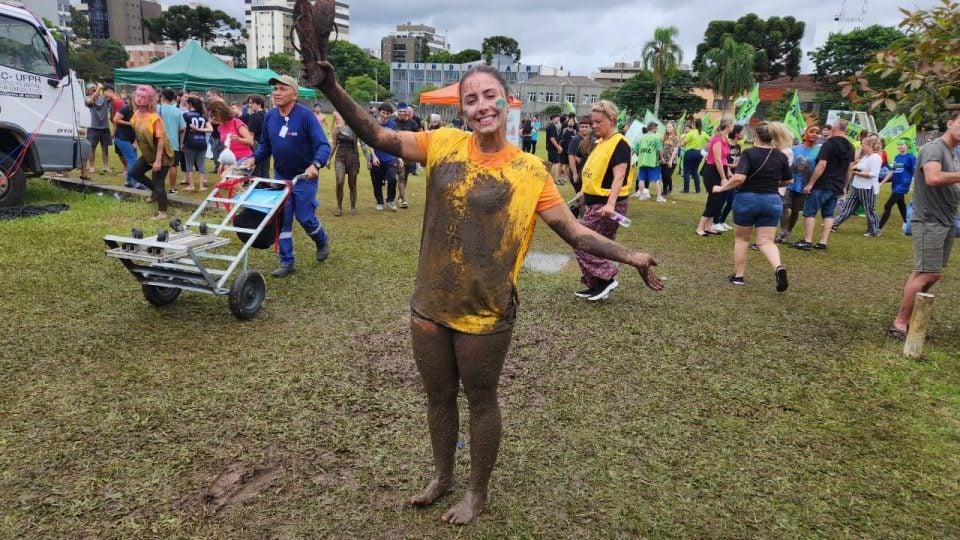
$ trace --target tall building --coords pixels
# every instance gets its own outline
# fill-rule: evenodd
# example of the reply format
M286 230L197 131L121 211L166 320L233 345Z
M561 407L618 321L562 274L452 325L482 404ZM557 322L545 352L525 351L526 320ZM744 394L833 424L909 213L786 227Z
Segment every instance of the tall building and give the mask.
M161 16L162 12L162 8L159 1L149 0L141 0L141 18L147 20L156 18ZM142 35L143 43L149 43L151 42L148 29L144 26L142 29Z
M638 73L643 70L643 61L634 61L632 62L616 62L611 66L601 66L598 72L593 73L591 77L597 81L612 87L618 88Z
M82 0L87 8L87 13L90 25L92 39L113 39L125 45L136 45L144 43L144 33L140 19L159 16L159 2L152 0Z
M293 7L296 0L245 0L245 24L248 35L247 44L247 67L257 68L258 59L266 57L271 54L284 52L294 55L296 54L291 41L291 31L293 27ZM335 4L335 22L337 29L336 34L330 37L343 41L349 41L350 24L349 19L349 2L345 0L337 0ZM294 31L293 40L298 39Z
M398 25L396 31L392 32L381 40L381 59L387 63L415 63L422 62L431 54L438 52L451 50L446 36L437 33L435 28L422 24L407 23Z

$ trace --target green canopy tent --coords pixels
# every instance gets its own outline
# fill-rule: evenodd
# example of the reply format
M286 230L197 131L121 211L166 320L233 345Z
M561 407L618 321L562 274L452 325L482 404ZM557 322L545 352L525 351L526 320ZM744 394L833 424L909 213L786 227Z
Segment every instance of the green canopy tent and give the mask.
M250 93L265 94L270 92L270 88L265 81L250 76L230 67L201 47L199 43L191 40L174 55L149 65L137 68L115 69L115 83L120 84L147 84L162 87L180 88L190 91L203 91L216 87L225 93L234 94Z
M266 85L271 78L279 77L279 74L270 69L259 68L238 68L236 71L261 81ZM315 99L317 97L317 93L315 89L301 86L299 89L298 97L303 98L311 98Z

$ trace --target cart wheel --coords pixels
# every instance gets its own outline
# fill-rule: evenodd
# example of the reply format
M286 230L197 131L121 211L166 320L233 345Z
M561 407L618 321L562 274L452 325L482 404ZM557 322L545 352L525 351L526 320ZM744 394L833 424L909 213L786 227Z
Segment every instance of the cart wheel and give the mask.
M208 233L208 226L206 222L202 222L199 226L199 233L202 235L207 235Z
M132 237L136 239L142 239L144 235L143 230L139 228L133 228L132 231Z
M168 231L165 229L158 231L157 236L157 241L160 242L166 242L168 238Z
M153 305L159 307L165 306L172 303L177 299L181 292L179 288L166 287L144 284L142 290L144 297Z
M265 298L265 280L259 272L247 270L240 273L230 288L228 299L231 312L238 318L242 320L250 320L257 316Z
M184 229L182 222L179 218L174 218L170 220L169 224L171 228L175 232L182 232Z

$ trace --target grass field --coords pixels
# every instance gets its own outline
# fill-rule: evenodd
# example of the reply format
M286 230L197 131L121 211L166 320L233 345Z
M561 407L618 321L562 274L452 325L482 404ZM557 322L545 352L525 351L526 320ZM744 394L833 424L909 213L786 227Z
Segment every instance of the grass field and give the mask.
M911 241L897 233L898 215L880 239L865 239L862 218L845 225L825 253L782 251L793 281L787 294L775 294L772 272L757 252L751 252L746 287L730 287L732 236L704 240L693 235L703 196L677 195L667 204L631 202L632 225L619 239L657 254L668 288L658 295L644 290L638 275L626 271L610 300L591 306L571 295L579 286L575 262L554 275L525 270L520 279L522 306L501 386L505 433L487 514L456 534L468 537L677 536L716 537L955 537L960 535L960 270L936 286L937 304L924 362L906 360L886 334L911 264ZM442 537L452 532L437 519L456 497L428 510L407 510L401 501L423 486L431 471L422 389L410 353L407 300L412 291L422 212L423 176L411 178L412 210L375 213L366 173L361 174L360 216L332 218L333 183L324 171L319 214L332 236L332 258L322 265L313 262L308 239L297 228L298 274L283 281L268 279L268 301L257 320L241 324L230 315L224 300L186 292L172 307L153 309L120 264L103 256L102 236L146 224L156 207L55 189L41 180L30 184L29 203L67 202L72 209L57 215L0 223L0 302L7 318L0 339L0 537ZM541 223L532 250L563 255L570 251ZM273 252L257 252L252 266L268 272L277 265ZM467 451L458 452L458 496L465 486Z

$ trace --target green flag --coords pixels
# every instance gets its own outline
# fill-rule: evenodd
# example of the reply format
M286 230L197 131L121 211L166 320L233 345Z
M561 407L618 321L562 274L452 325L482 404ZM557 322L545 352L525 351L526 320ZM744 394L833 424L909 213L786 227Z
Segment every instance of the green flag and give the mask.
M796 89L792 101L783 121L793 134L796 140L803 141L803 133L807 127L806 120L802 113L799 101L798 93Z
M661 120L657 117L649 110L645 110L645 114L642 122L645 127L652 123L656 123L658 126L658 130L662 133L664 125Z
M701 119L703 129L704 133L712 136L715 128L715 124L709 115L704 115Z
M627 118L627 114L626 110L621 110L617 118L616 126L617 132L621 132L626 124Z
M567 113L574 113L575 115L576 111L575 107L573 104L566 100L564 100L564 103L566 110Z
M686 113L684 112L678 120L676 126L676 133L678 136L682 136L684 132L686 119Z
M880 136L886 140L893 138L897 138L909 129L910 125L905 115L901 114L890 119L885 126L879 133Z
M851 120L848 124L846 132L847 137L853 141L859 141L860 135L863 131L864 127L852 121Z
M892 164L894 160L895 156L899 154L898 149L898 145L902 143L906 143L908 147L908 152L916 156L917 154L916 140L917 136L917 131L916 126L910 126L907 130L903 131L898 137L889 138L885 149L889 162Z
M739 100L739 104L736 109L735 119L735 123L741 125L747 125L755 113L760 102L759 93L759 84L755 83L754 87L748 96Z

